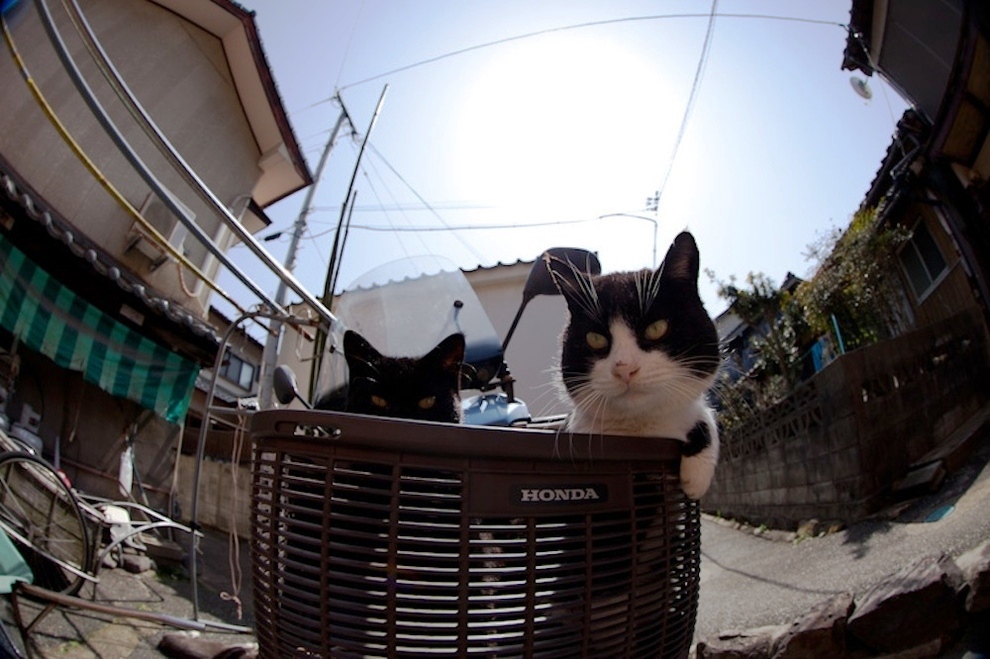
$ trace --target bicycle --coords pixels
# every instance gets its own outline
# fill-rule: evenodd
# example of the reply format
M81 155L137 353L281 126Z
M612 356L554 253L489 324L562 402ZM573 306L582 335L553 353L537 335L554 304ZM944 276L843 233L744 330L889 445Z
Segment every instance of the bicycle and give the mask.
M192 529L140 504L127 501L117 501L84 495L73 489L62 474L51 464L0 432L0 522L0 527L18 544L28 550L26 558L34 573L36 581L50 591L65 595L75 595L86 582L98 583L97 573L107 556L127 544L141 547L138 536L154 529L169 528L192 534ZM132 512L144 518L136 520Z
M92 579L92 535L77 497L53 467L42 459L26 451L14 450L0 454L0 526L15 543L28 549L25 558L35 575L36 580L52 591L70 595L77 593L86 581Z

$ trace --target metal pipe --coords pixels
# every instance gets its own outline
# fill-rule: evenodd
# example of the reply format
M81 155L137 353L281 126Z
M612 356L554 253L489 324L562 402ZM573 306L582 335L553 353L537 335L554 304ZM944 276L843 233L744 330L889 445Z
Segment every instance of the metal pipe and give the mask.
M35 4L50 40L65 69L92 113L108 135L135 170L156 194L163 203L189 230L195 237L256 295L274 308L274 303L256 284L234 265L212 240L185 212L178 204L171 193L162 185L125 139L82 76L56 26L45 0L35 0Z
M340 243L339 256L333 276L331 284L331 290L335 290L337 283L341 267L342 257L346 248L346 244L350 229L352 218L355 207L358 190L353 190L351 200L348 208L348 212L344 228L344 233Z
M193 530L190 541L190 562L192 594L195 620L199 618L197 561L197 541L199 501L199 490L201 474L201 467L205 452L206 438L210 423L210 417L214 409L214 399L219 373L231 334L246 320L260 317L273 318L272 314L264 310L256 310L243 313L227 327L222 336L212 370L210 385L206 393L203 407L204 411L198 437L196 459L194 468L191 517L189 526ZM288 316L274 317L278 322L299 325L312 325L312 321ZM249 417L250 413L245 411L244 415Z
M76 461L61 454L59 461L79 471L85 472L89 474L114 484L119 484L118 476ZM143 488L163 496L170 495L170 491L154 485L146 484Z
M47 33L59 57L81 95L101 125L130 163L168 208L210 252L259 298L277 312L285 313L283 308L277 304L234 264L203 230L188 216L131 147L97 99L75 64L55 24L45 0L35 0L35 4ZM162 140L161 145L172 153L181 170L193 179L201 190L210 200L228 226L268 267L302 296L329 325L336 321L330 311L291 275L282 268L195 175L148 117L149 124Z
M387 83L383 88L371 119L362 140L348 186L344 202L341 207L340 216L333 245L321 300L328 307L332 304L333 296L334 273L337 267L339 242L346 217L345 213L352 200L352 193L363 155L372 131L382 110L388 88ZM323 354L330 327L325 332L322 328L318 328L314 345L314 361L311 367L310 390L310 398L312 401L323 366Z
M18 624L28 633L50 610L45 610L29 624L25 625L20 611L18 594L36 600L44 600L60 606L93 611L117 617L125 617L172 626L181 629L199 631L207 631L211 628L236 633L250 633L254 630L249 627L232 625L227 623L194 620L157 612L143 611L96 602L55 592L30 584L22 582L15 588L13 602Z
M309 304L314 307L327 323L332 324L334 320L329 311L292 276L292 266L278 264L212 192L184 160L133 94L105 52L88 23L76 0L70 0L75 16L102 65L101 69L110 84L120 90L119 96L142 128L159 150L200 197L218 213L222 219L238 236L280 279L280 289L288 284ZM342 113L350 120L341 100ZM284 298L274 300L279 305L284 303ZM315 180L310 190L317 186ZM342 120L338 120L337 132ZM322 161L319 170L323 167Z
M335 239L335 246L330 256L330 262L324 288L322 301L329 306L333 298L332 281L332 273L334 272L337 258L336 249L336 241L340 234L345 218L345 212L351 199L351 194L368 140L382 109L389 85L385 85L382 91L367 130L363 137L349 183L345 200L342 206Z
M239 310L243 311L233 298L165 239L156 228L147 221L107 178L72 136L56 114L31 76L17 49L2 13L0 13L0 24L5 42L28 88L48 120L80 161L115 201L129 213L135 221L143 227L163 248L170 255L193 272L204 282ZM8 196L12 195L8 189Z
M198 549L198 538L196 533L198 529L199 491L201 472L201 466L205 453L206 437L209 427L211 410L220 369L229 339L232 333L245 319L257 317L263 313L259 311L250 311L244 313L227 327L222 337L213 366L210 385L207 391L203 406L204 412L202 419L198 438L196 459L194 467L191 516L190 526L193 531L190 537L190 550L189 554L193 607L193 618L198 620L199 616L197 559Z

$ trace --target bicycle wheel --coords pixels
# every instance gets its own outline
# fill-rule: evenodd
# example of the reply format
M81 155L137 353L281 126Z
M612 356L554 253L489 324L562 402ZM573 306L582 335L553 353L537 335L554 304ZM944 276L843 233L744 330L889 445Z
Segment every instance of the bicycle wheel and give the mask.
M0 454L0 524L12 539L28 550L25 559L34 571L36 583L50 590L66 594L76 594L88 576L92 551L83 514L74 494L51 465L42 459L24 452L7 452Z

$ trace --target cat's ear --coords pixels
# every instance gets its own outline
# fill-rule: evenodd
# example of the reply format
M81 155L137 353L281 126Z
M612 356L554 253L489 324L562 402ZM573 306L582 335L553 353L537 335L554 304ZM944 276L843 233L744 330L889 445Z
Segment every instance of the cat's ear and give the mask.
M665 279L687 283L696 284L699 274L700 260L698 248L692 234L688 232L682 232L674 240L661 265L661 276Z
M569 260L558 258L548 253L543 255L544 262L555 285L567 303L572 312L585 309L587 305L586 301L589 296L589 291L594 291L591 281L591 276Z
M343 343L344 347L345 358L352 373L356 371L365 370L370 368L381 359L381 355L365 338L355 331L351 330L347 330L344 335Z
M459 375L461 370L465 352L465 339L463 334L459 333L455 333L447 337L436 346L424 359L436 362L440 367L442 371L455 375Z

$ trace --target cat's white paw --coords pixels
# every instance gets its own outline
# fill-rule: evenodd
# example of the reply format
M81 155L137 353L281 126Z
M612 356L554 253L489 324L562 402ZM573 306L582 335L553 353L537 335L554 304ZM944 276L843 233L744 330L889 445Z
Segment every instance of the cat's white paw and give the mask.
M707 453L706 450L696 455L682 458L680 468L680 479L682 488L689 498L696 500L700 499L708 490L713 479L715 468L715 463Z

